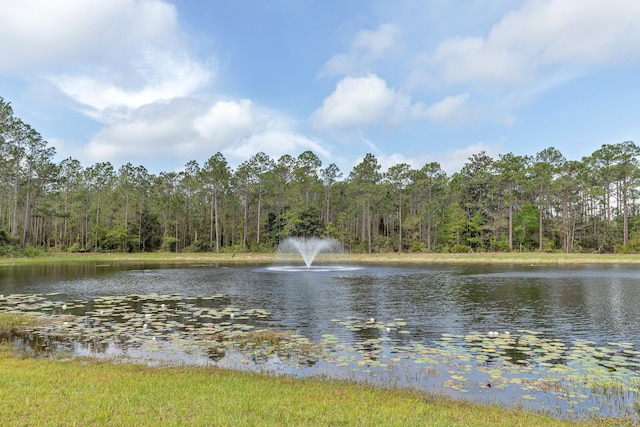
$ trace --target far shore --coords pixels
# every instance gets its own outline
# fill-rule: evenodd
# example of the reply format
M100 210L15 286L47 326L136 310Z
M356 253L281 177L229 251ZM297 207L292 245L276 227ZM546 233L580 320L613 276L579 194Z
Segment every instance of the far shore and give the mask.
M332 262L366 264L387 264L400 263L423 264L456 264L475 263L479 264L558 265L611 264L640 264L640 254L582 254L550 253L517 253L467 253L461 254L439 253L382 253L368 254L356 253L334 254L319 254L315 263ZM226 253L173 253L165 252L143 253L73 253L51 252L41 256L29 258L0 258L0 266L5 265L70 262L87 262L158 263L179 263L183 264L198 263L208 264L225 263L276 263L280 258L274 253L254 253L248 252Z

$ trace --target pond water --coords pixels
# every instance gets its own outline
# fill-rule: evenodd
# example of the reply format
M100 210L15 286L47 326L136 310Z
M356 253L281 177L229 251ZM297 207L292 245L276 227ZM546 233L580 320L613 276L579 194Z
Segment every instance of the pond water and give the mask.
M151 265L82 263L79 264L0 267L0 311L38 311L63 318L65 324L52 322L47 331L60 338L68 327L67 348L74 353L103 357L142 357L170 363L197 363L304 376L320 374L393 386L407 386L467 399L520 405L562 416L622 416L637 419L640 408L640 267L619 265L553 266L459 265L327 265L308 269L274 265ZM256 331L279 331L283 335L255 344ZM43 328L36 335L46 335Z

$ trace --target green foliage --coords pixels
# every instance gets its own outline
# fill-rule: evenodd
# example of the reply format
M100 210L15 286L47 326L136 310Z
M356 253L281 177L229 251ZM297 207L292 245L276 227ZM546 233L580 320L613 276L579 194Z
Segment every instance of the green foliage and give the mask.
M633 232L629 241L626 245L624 244L616 246L615 253L628 254L636 254L640 253L640 233L637 231Z
M37 248L29 246L22 248L20 245L20 240L11 236L5 229L0 229L0 256L5 257L35 257L43 255L45 251L41 248Z
M162 250L165 251L171 252L175 252L177 247L178 239L173 236L164 235L162 242Z
M510 250L508 236L504 234L501 234L503 235L498 236L493 242L494 251L501 252L509 252Z
M191 252L195 253L200 252L209 252L211 249L208 242L207 242L202 239L198 239L196 240L195 240L189 245L184 248L184 252Z
M419 241L415 240L414 239L411 249L412 252L422 252L423 250L423 248Z
M338 237L339 233L339 232L335 225L330 221L326 224L326 225L324 230L322 234L323 237L336 238Z
M530 201L526 201L523 206L516 214L514 218L514 240L517 244L517 249L523 251L529 251L537 247L538 241L537 243L539 228L539 210L534 207Z
M74 243L74 244L67 248L67 252L72 253L83 252L83 251L80 247L79 243Z
M451 253L468 253L472 252L472 251L471 247L463 244L455 244L450 250Z
M163 172L153 176L143 167L127 163L116 170L108 161L85 166L71 158L53 164L54 151L31 126L15 117L10 104L0 97L0 231L0 255L17 254L29 247L47 250L131 252L172 251L270 251L283 236L329 236L341 240L347 250L367 252L406 251L448 252L461 245L476 252L497 251L635 252L635 236L640 228L640 148L630 141L604 145L580 161L568 160L552 146L532 156L504 153L493 159L485 151L471 155L460 170L448 176L435 161L416 168L402 162L383 171L377 158L369 152L349 171L341 172L334 163L323 168L321 159L310 150L297 155L287 154L275 160L260 151L232 170L221 153L215 154L201 164L191 159L180 172Z
M317 237L323 235L323 228L318 210L314 207L309 205L304 205L296 209L289 210L282 216L283 220L282 230L279 235L281 237L293 236L302 237Z
M4 229L0 229L0 247L13 245L16 243L11 237L9 233Z
M100 246L104 251L131 252L134 246L135 238L129 234L124 225L122 225L114 229L105 230L104 236L101 238Z

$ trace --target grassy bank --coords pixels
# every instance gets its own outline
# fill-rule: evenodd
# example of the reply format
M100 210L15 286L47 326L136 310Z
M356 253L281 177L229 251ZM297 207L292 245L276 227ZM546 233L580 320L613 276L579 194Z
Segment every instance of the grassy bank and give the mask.
M381 253L377 254L319 254L317 263L325 260L352 263L405 263L444 264L471 263L494 264L548 264L563 265L596 264L640 264L640 255L632 254L575 254L553 253L479 253L457 254L423 253ZM120 253L61 253L51 252L42 256L30 258L0 258L0 265L8 265L38 263L87 261L100 262L165 263L270 263L275 261L276 257L274 253L174 253L163 252L130 254Z
M39 360L14 357L12 351L6 346L0 346L0 403L0 419L4 425L211 425L219 426L328 425L474 426L479 425L516 426L560 426L581 425L523 411L507 410L494 406L470 404L403 390L389 390L340 381L321 379L296 379L201 367L175 367L155 368L142 365L109 363L93 360ZM340 263L493 263L572 265L595 263L640 263L640 257L628 255L524 254L349 254L341 256ZM274 261L274 254L182 254L162 253L140 254L70 254L62 253L27 259L0 259L0 265L89 261L105 264L120 262L205 264L212 263L270 263ZM612 420L602 421L597 425L623 425Z
M217 426L338 426L378 425L391 426L572 426L577 424L531 413L453 401L404 390L388 390L339 381L316 379L303 380L203 367L176 367L154 368L142 365L78 360L64 361L15 358L8 346L0 346L0 416L4 425L18 426L63 425L190 425Z

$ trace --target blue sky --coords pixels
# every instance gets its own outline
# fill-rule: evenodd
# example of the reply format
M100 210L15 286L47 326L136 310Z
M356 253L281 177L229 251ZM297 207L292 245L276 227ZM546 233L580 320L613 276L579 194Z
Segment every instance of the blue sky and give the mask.
M449 174L458 170L471 155L484 150L493 157L507 153L532 155L552 145L571 160L579 160L601 146L630 140L640 144L640 2L635 0L357 0L331 1L309 0L181 1L155 0L0 0L0 95L13 106L14 113L39 131L57 151L57 161L73 156L85 166L107 160L117 167L126 162L144 166L152 173L181 169L190 159L202 163L220 151L233 167L261 150L273 158L313 150L326 165L335 162L346 176L366 153L373 153L384 168L403 162L417 168L436 160Z

